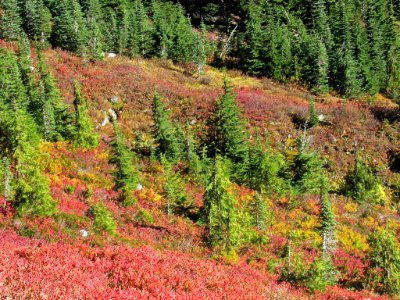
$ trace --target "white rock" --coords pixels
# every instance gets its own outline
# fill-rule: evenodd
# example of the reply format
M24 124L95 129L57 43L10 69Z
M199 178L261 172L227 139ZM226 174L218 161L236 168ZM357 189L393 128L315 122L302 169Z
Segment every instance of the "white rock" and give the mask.
M84 229L81 229L79 232L82 237L88 237L88 231Z
M117 115L115 111L114 110L110 108L108 111L109 116L114 120L118 119L117 118Z
M116 54L114 53L108 53L107 56L109 58L115 58L116 56Z
M325 120L325 115L321 114L318 116L318 121L322 122L323 121Z
M109 101L114 104L117 103L118 103L119 99L118 96L115 96L111 97Z
M139 182L136 187L136 190L140 191L143 190L143 187Z
M34 66L30 66L31 73L32 72L36 69L35 68Z

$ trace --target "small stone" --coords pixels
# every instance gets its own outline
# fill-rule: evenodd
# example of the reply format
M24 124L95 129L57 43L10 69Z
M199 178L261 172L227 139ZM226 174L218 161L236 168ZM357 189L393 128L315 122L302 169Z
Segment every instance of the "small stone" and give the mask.
M107 56L109 58L115 58L116 56L116 54L114 53L108 53Z
M79 232L81 236L85 238L88 237L88 231L84 229L81 229Z
M143 190L143 187L139 182L136 187L136 190L139 191Z
M325 120L325 115L321 114L318 116L318 121L322 122L323 121Z
M118 96L115 96L111 97L109 101L114 104L118 103L119 101L119 97Z

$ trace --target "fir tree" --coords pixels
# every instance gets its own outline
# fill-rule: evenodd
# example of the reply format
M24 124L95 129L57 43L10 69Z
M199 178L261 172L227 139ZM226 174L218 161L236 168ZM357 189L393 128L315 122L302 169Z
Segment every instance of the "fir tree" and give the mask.
M308 121L307 125L310 127L312 127L316 126L319 122L318 114L317 114L315 106L315 102L313 100L309 100L308 115L307 121Z
M204 197L203 219L206 225L206 230L207 234L206 239L210 246L214 248L219 248L224 251L229 252L237 245L238 241L237 212L235 206L235 200L233 195L229 191L230 185L228 164L227 160L217 156L214 162L214 169L210 183L207 188Z
M73 140L75 145L80 147L92 149L98 147L98 136L94 133L93 126L87 111L87 100L82 97L79 84L76 81L74 84L74 97L75 119L75 124Z
M193 61L197 67L197 78L200 79L204 72L204 66L206 65L207 55L207 46L206 33L207 33L205 25L202 21L200 25L200 30L201 30L193 39L194 43L193 48L194 49L193 54Z
M173 167L170 162L166 159L164 155L161 155L161 162L163 167L164 179L163 189L164 195L167 201L166 206L167 215L171 215L175 211L180 211L184 210L187 205L187 198L183 190L183 185L180 179L180 174L174 172Z
M139 181L138 175L138 171L136 165L136 159L133 153L127 146L124 138L122 133L116 120L112 120L114 131L114 135L112 140L110 143L111 148L111 152L109 162L115 166L115 171L113 172L114 188L116 190L121 190L121 195L120 200L124 205L128 205L133 203L132 194L137 185Z
M46 136L45 139L51 141L57 141L71 139L72 131L72 118L68 110L68 106L64 103L59 91L55 84L53 76L46 68L42 54L37 51L38 63L38 67L40 76L39 83L39 89L38 100L35 105L31 110L39 125L43 134L46 132Z
M42 0L24 0L22 5L23 19L23 27L30 39L40 42L41 49L45 47L47 42L50 37L52 31L51 20L52 16L48 8L44 4Z
M262 17L263 13L261 4L260 6L251 1L248 8L248 17L246 21L246 35L248 42L246 52L247 56L246 61L246 67L250 74L258 75L259 74L263 74L265 66L265 52L264 54L265 32L264 27L262 23L263 18Z
M21 28L22 22L20 14L19 4L17 0L2 0L0 4L0 38L7 40L16 40L19 36L21 32Z
M166 109L160 97L156 91L154 94L152 107L153 115L153 132L154 138L157 144L157 150L158 154L164 154L167 159L172 162L177 162L181 158L183 150L177 136L176 128L171 123L169 114Z
M375 169L369 166L364 163L357 157L356 157L353 169L349 170L345 177L345 182L342 188L342 193L347 196L353 198L356 202L361 203L365 202L378 203L382 204L384 201L384 193L379 179L375 173Z
M372 284L376 286L379 292L395 296L400 294L400 276L399 278L400 270L400 246L393 231L387 228L386 229L378 228L376 231L369 235L368 242L370 249L368 254L368 258L371 264L372 270L370 270L369 281Z
M3 207L6 208L7 202L11 202L11 188L12 174L10 168L10 162L9 158L5 157L3 157L2 161L3 177L2 175L3 194L4 202Z
M53 3L52 10L55 24L54 25L52 41L54 46L60 47L66 50L72 51L81 55L84 55L87 42L87 30L80 4L77 0L66 0L64 1L56 1Z
M104 40L102 28L103 24L102 15L102 11L101 6L98 0L87 0L85 13L86 19L88 39L88 55L91 60L97 60L102 58L103 39Z
M37 148L38 142L38 138L35 131L36 127L29 115L22 109L14 107L14 128L15 149L13 155L15 162L16 176L15 193L13 205L19 215L43 216L52 215L55 211L55 202L51 199L49 187L47 179L42 175L36 160L38 159L39 153Z
M293 165L289 167L292 169L291 185L297 192L302 193L312 193L319 192L321 186L322 170L322 162L318 156L315 152L309 150L309 146L305 137L300 137L297 142L297 148L298 148L296 156L294 158Z
M211 158L217 154L225 156L235 163L245 163L247 160L248 148L244 130L244 125L238 108L235 102L235 97L232 91L232 87L225 78L224 83L224 92L222 96L214 102L213 113L208 122L207 143Z

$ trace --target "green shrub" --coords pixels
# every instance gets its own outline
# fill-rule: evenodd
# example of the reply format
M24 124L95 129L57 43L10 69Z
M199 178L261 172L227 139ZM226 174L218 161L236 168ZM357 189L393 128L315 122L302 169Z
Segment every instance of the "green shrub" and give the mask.
M111 214L109 210L105 207L103 203L99 202L97 203L92 205L87 213L89 217L93 218L93 227L99 231L103 231L109 233L107 234L114 235L116 232L116 223Z

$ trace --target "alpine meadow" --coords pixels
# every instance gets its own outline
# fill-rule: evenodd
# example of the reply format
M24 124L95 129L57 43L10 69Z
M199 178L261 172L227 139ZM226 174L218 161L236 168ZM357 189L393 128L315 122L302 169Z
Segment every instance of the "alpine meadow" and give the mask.
M324 299L329 300L400 299L400 0L9 0L0 0L0 299Z

